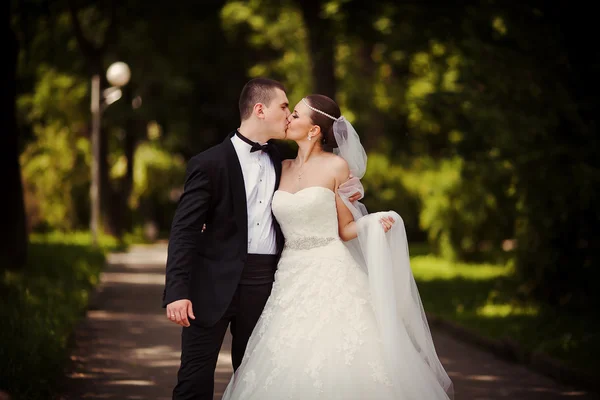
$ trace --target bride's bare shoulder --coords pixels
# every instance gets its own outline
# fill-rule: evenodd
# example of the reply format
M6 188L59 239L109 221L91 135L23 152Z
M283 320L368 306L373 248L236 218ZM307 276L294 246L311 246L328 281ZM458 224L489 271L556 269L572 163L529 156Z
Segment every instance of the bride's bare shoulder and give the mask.
M335 154L331 153L329 153L327 159L327 163L332 167L337 170L338 169L349 169L347 161L343 158Z
M344 181L348 178L350 173L349 168L347 161L343 158L332 153L328 157L327 161L328 165L328 169L332 171L338 181Z

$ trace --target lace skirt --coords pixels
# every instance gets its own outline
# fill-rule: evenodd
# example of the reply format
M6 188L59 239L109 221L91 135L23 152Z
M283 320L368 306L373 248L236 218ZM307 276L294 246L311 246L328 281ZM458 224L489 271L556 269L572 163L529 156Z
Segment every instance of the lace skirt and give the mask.
M314 399L398 399L398 388L392 389L384 363L377 325L370 304L368 278L339 239L309 245L286 246L279 263L272 292L248 344L243 362L231 380L223 398L251 400Z

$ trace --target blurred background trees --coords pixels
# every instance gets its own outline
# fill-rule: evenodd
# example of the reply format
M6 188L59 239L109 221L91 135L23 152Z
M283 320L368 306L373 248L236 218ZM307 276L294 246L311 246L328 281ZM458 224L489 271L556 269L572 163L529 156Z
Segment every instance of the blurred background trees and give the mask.
M180 1L167 4L141 1L16 0L11 3L10 21L3 29L14 74L8 71L3 114L7 133L0 145L10 206L1 255L9 267L20 265L26 242L24 232L84 230L88 228L90 172L90 76L97 71L104 78L106 69L113 61L125 61L133 73L121 99L105 110L101 138L101 197L103 230L117 237L140 232L152 225L166 238L182 185L187 158L220 141L240 123L236 104L241 87L250 77L269 76L285 83L292 106L310 92L332 95L359 133L369 154L365 203L371 211L394 209L403 216L411 242L425 241L446 259L468 261L509 261L515 265L522 295L555 306L583 309L600 303L591 285L597 280L600 253L599 210L600 178L598 124L598 49L592 45L594 22L590 14L561 5L531 0L516 5L488 0L453 3L339 0L325 1ZM295 153L292 144L281 143L289 158ZM22 183L15 165L19 158Z

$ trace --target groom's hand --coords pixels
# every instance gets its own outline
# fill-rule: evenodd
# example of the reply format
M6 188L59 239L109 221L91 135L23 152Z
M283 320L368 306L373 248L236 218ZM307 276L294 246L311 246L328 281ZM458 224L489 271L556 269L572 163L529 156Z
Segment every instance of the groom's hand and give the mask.
M362 198L362 194L360 192L356 192L351 196L349 197L349 201L353 203L354 202Z
M168 304L166 308L167 318L173 322L177 324L185 327L189 327L190 325L188 318L188 315L191 319L195 319L193 312L191 300L183 299L182 300L178 300Z
M354 186L355 187L360 186L358 187L362 188L362 184L361 184L359 179L355 178L352 174L350 174L348 180L340 185L340 187L344 186L349 184ZM362 199L363 195L360 190L357 189L357 191L347 198L352 204L356 201Z

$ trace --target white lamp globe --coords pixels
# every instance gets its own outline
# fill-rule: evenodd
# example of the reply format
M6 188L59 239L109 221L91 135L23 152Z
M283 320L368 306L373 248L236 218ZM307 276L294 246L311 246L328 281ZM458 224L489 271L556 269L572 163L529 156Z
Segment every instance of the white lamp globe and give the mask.
M131 74L130 70L127 64L123 62L116 62L111 64L107 71L106 75L107 79L111 85L119 87L126 85L129 81Z

